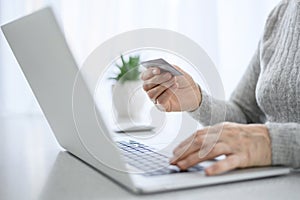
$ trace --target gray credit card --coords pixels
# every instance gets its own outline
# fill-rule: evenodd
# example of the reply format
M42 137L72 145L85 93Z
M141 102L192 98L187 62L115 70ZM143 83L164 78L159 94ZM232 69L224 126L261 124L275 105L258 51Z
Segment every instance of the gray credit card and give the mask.
M152 67L156 67L160 68L163 72L169 72L174 76L178 76L183 75L183 74L162 58L158 58L160 59L157 59L141 62L141 65L145 67L146 68Z

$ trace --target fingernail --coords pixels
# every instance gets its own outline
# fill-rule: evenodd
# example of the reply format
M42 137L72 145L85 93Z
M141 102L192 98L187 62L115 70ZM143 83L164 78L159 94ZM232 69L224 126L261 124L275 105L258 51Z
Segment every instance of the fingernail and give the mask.
M155 69L151 72L155 75L158 75L159 73L158 69Z

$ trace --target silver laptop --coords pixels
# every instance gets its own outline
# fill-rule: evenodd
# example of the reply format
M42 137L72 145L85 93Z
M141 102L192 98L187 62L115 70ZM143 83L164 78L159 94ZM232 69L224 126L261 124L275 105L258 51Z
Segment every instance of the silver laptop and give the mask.
M205 175L203 169L206 162L195 166L182 173L177 167L168 165L168 157L148 146L135 141L126 140L122 141L116 141L111 138L111 131L106 126L98 109L95 109L93 97L84 79L81 74L51 9L45 8L1 27L5 36L45 115L54 133L57 140L62 147L80 159L108 176L126 188L136 193L148 193L171 190L204 186L223 183L281 175L289 173L291 169L283 167L275 167L255 168L233 171L222 175L209 177Z

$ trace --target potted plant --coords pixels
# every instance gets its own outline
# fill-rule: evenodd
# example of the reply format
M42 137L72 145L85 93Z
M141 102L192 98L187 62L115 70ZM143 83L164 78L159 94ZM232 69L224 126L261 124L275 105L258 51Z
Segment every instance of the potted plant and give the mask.
M115 64L115 67L117 67L118 72L115 76L110 78L117 82L113 85L113 92L112 96L113 100L114 111L118 118L118 121L130 121L134 120L135 121L140 119L142 114L141 111L143 108L146 97L145 93L142 89L142 82L140 79L140 68L139 70L140 62L140 56L129 56L127 62L122 54L120 57L121 61L121 64Z

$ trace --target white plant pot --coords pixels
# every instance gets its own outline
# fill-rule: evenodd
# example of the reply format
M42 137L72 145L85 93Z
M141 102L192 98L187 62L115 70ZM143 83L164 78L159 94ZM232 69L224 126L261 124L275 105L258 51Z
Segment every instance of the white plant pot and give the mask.
M146 94L143 90L142 85L142 81L138 80L136 81L127 81L123 83L117 82L114 86L113 84L112 93L112 97L114 109L114 115L117 116L117 120L120 121L120 120L137 121L142 120L143 116L143 109L147 98Z

